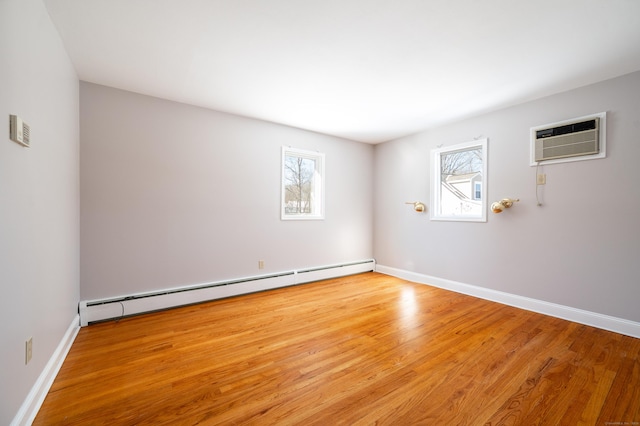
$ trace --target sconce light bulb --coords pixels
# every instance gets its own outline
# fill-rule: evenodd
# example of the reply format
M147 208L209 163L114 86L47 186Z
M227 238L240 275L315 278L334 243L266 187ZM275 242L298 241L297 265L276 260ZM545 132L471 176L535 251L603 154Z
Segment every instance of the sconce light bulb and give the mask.
M512 207L513 203L519 201L519 199L514 199L506 198L499 201L492 203L491 208L493 213L501 213L505 208L509 208Z
M413 205L415 211L418 212L424 212L426 209L426 205L423 203L419 201L414 201L416 202L407 202L404 204L409 204Z

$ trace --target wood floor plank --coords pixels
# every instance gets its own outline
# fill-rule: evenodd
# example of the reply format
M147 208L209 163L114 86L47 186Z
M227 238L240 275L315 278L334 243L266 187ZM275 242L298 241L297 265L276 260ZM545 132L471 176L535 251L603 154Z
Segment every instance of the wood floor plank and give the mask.
M640 423L640 340L634 338L375 273L369 273L237 297L103 323L81 329L33 425L225 425L229 424L282 425L441 425L575 424Z

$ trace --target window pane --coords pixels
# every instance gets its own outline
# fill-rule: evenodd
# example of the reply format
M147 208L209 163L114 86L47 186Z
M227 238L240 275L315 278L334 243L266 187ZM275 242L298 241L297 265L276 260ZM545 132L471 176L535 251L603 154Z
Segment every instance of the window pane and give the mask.
M477 216L481 214L482 205L480 200L476 200L473 194L475 183L478 179L482 179L482 150L479 148L472 149L441 154L441 173L440 210L441 214L448 216Z
M314 189L314 181L316 166L315 160L298 156L285 155L285 212L288 214L312 213Z

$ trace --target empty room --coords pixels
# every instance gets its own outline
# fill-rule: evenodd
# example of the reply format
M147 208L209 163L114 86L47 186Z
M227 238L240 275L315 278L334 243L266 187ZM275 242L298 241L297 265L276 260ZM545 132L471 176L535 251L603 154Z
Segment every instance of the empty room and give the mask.
M383 425L640 425L640 193L637 174L640 157L640 2L629 0L502 0L296 1L0 0L0 199L0 425L312 424Z

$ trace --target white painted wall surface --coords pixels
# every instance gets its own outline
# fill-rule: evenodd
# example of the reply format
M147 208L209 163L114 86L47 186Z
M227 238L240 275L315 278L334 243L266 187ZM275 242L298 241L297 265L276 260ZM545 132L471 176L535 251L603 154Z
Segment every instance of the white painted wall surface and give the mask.
M637 177L640 161L640 71L625 76L470 119L376 146L375 150L374 255L378 264L630 320L640 322L640 190ZM403 202L417 200L427 202L430 198L429 151L441 144L449 145L470 141L480 136L489 138L488 203L507 197L522 199L513 208L498 215L489 212L488 223L433 222L427 214L417 214ZM536 207L535 183L536 169L529 166L529 129L534 126L597 113L607 110L607 159L543 166L540 171L547 174L547 183L540 191L544 205Z
M76 315L79 297L79 168L78 79L53 25L41 0L1 0L0 5L0 283L2 294L0 298L0 424L7 425L11 422ZM9 114L18 114L31 127L31 148L25 148L9 139ZM33 336L33 360L25 366L25 341Z
M80 86L81 124L81 299L88 300L327 264L372 258L372 214L373 146L227 114L82 82ZM280 221L280 166L282 145L324 152L326 156L325 221ZM258 260L265 260L265 269L258 270Z

